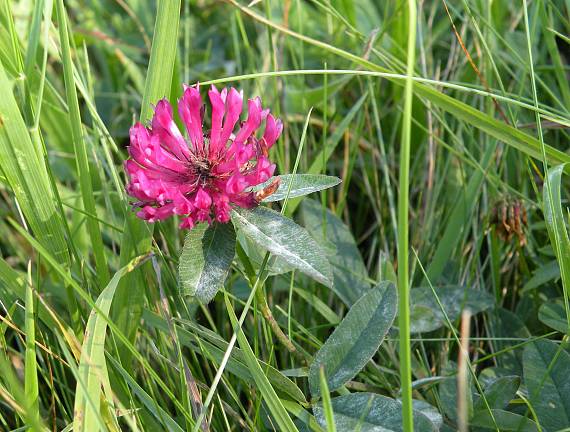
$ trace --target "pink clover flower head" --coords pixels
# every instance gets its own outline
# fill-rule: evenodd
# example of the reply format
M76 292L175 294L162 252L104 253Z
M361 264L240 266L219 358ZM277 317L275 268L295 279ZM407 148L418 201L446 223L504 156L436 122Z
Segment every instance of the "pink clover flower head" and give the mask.
M154 115L148 127L138 122L130 130L129 159L124 163L129 179L126 189L128 195L136 199L133 206L138 209L137 216L149 222L162 220L174 215L181 216L180 228L190 229L198 222L229 222L232 206L250 208L259 204L261 194L250 191L252 187L264 182L273 175L276 166L268 159L268 151L281 135L283 128L282 122L263 109L259 97L247 100L248 110L246 119L236 128L243 108L243 93L232 88L219 91L213 85L208 92L211 112L209 130L204 129L205 106L197 86L184 86L184 93L178 101L178 114L185 127L185 136L181 133L174 120L172 105L164 98L156 104ZM263 134L258 132L264 122Z

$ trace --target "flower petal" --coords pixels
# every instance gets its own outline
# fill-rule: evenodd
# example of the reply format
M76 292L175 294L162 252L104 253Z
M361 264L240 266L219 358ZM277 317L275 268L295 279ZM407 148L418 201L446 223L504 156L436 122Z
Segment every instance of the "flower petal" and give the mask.
M243 103L243 93L231 88L228 93L226 99L226 113L223 126L220 137L220 146L221 148L225 147L241 114Z
M262 118L262 113L261 100L258 96L256 98L248 100L248 117L246 121L242 126L237 135L234 141L240 143L244 143L250 136L260 125Z
M196 151L201 152L203 148L202 114L202 100L198 88L194 86L186 86L182 97L178 103L178 109L180 117L184 123L190 140Z
M152 134L156 134L160 138L161 144L164 147L182 161L187 160L190 154L188 147L184 138L173 120L172 111L172 107L167 99L161 99L157 104L155 108L155 112L151 122L152 126Z
M283 128L283 124L282 124L281 120L276 120L270 113L266 120L266 124L263 139L267 148L271 148L272 146L280 136L282 132Z
M227 89L224 88L221 94L213 84L211 89L208 93L212 109L211 116L211 126L209 150L209 155L212 156L217 153L222 143L221 142L222 123L225 111L225 101L227 94Z

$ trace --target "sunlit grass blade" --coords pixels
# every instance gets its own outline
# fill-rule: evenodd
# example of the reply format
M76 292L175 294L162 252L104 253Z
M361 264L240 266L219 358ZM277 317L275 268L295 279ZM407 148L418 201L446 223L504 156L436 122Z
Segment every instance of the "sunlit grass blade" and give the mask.
M107 322L102 316L108 315L119 282L124 275L136 268L141 260L140 256L118 271L98 297L96 304L99 310L92 310L86 328L78 371L78 382L75 393L74 426L74 431L91 431L97 422L97 418L101 416L99 405L102 383L109 380L102 375L106 372L105 361L105 345L107 326Z
M28 415L33 417L35 422L39 422L40 415L39 402L38 377L38 366L36 356L36 336L35 315L34 306L35 300L33 292L32 276L31 271L31 263L28 264L28 282L26 286L25 311L26 346L25 363L25 395L29 411Z

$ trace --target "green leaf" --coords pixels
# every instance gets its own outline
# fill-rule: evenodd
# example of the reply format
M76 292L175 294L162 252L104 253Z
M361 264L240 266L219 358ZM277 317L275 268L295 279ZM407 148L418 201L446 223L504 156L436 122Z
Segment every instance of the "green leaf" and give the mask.
M554 431L568 427L570 423L570 355L556 343L548 340L538 340L525 346L523 354L524 379L528 390L528 397L535 411L541 426L547 431Z
M515 413L499 409L492 409L493 419L487 410L476 411L470 421L471 426L495 430L497 425L501 431L534 432L538 431L536 423L528 418Z
M278 178L280 182L278 189L271 195L264 199L263 202L273 202L283 200L288 196L292 198L303 196L333 187L341 183L341 179L337 177L317 174L286 174L274 177L253 188L254 191L261 190L269 185Z
M352 306L345 317L317 353L309 369L309 382L311 394L315 397L320 395L319 370L323 366L329 389L333 391L341 387L358 373L375 354L391 326L396 315L397 307L397 294L394 284L387 282L381 282L378 286L368 292Z
M373 432L380 431L384 432L397 431L402 431L402 405L400 401L376 394L368 393L353 393L332 399L336 428L340 431L350 431ZM436 431L435 427L425 415L418 411L414 410L414 432L427 432ZM314 409L315 418L322 427L326 428L326 422L322 405L316 405Z
M258 267L259 267L264 260L266 250L261 248L242 232L237 233L237 240L245 252L249 260ZM270 276L284 274L290 272L295 268L282 259L276 256L272 256L267 263L266 270Z
M296 268L324 285L331 287L333 283L331 267L322 249L309 234L306 230L291 220L268 208L260 206L250 210L248 209L238 208L232 211L232 220L237 227L257 245L264 248Z
M532 276L525 284L522 290L524 292L537 288L547 283L556 279L560 278L560 271L558 263L555 259L546 264L542 265L536 269Z
M441 375L446 378L439 383L439 395L443 413L452 420L457 421L457 403L458 399L457 372L457 363L450 361L442 368ZM470 418L473 411L473 400L474 388L472 375L468 373L467 378L468 382L467 397L467 411Z
M563 304L560 302L549 302L541 305L538 312L538 317L541 322L550 327L554 329L563 333L566 333L568 329L565 311Z
M484 391L487 402L491 409L503 409L507 407L511 400L515 398L518 389L520 385L520 377L516 376L504 376L496 379L487 386ZM486 411L486 407L482 398L480 398L474 405L474 411Z
M250 346L242 329L237 327L238 321L228 297L226 295L226 306L234 329L237 329L237 340L243 352L245 362L249 369L256 385L260 392L264 402L267 404L269 413L271 414L280 430L285 432L290 431L298 431L291 418L282 404L270 382L267 378L266 374Z
M437 293L444 308L450 320L455 320L460 314L463 309L469 309L473 315L493 307L494 301L492 297L484 291L471 289L460 286L437 287ZM430 288L428 287L419 287L411 290L411 303L412 317L411 330L413 333L428 332L433 331L444 326L445 322L444 315L436 301Z
M324 214L324 224L321 204L311 199L305 199L301 205L301 221L311 235L322 245L332 243L336 249L335 253L329 257L332 267L334 283L332 289L348 307L353 304L366 292L370 289L367 270L357 245L348 227L335 215L327 208Z
M106 373L105 356L105 343L109 312L117 286L122 277L134 269L147 256L141 256L116 272L106 287L101 293L96 302L96 307L92 310L86 327L78 371L78 381L76 387L74 413L74 431L89 431L98 430L101 416L100 407L101 386L104 380L109 380L102 375Z
M202 223L190 230L186 236L182 253L180 257L179 268L180 291L182 295L195 297L202 303L207 303L213 299L217 292L223 285L231 266L235 253L236 236L233 225L217 223L210 225Z
M438 430L442 427L443 423L443 418L442 414L438 410L438 409L430 404L422 400L418 400L414 399L413 401L413 407L414 411L422 413L426 417L428 418L435 427L436 430Z

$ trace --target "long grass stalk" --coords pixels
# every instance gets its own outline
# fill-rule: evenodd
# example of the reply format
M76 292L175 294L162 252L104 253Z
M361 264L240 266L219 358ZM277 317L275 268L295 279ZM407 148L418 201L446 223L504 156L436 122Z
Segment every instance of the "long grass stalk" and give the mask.
M69 108L69 113L76 164L83 205L88 215L86 225L93 246L92 250L94 255L99 283L101 287L105 286L110 277L102 236L98 222L92 183L86 145L83 135L83 130L76 87L74 82L72 61L67 22L67 15L63 0L57 0L56 5L64 77L67 101Z
M408 34L407 57L407 77L404 92L404 107L402 125L400 156L398 215L398 246L397 251L398 273L399 310L400 360L400 377L402 400L402 412L404 431L409 432L413 431L412 386L411 362L410 321L409 283L409 187L410 153L412 121L413 83L412 77L414 73L416 36L416 5L415 0L408 0Z

